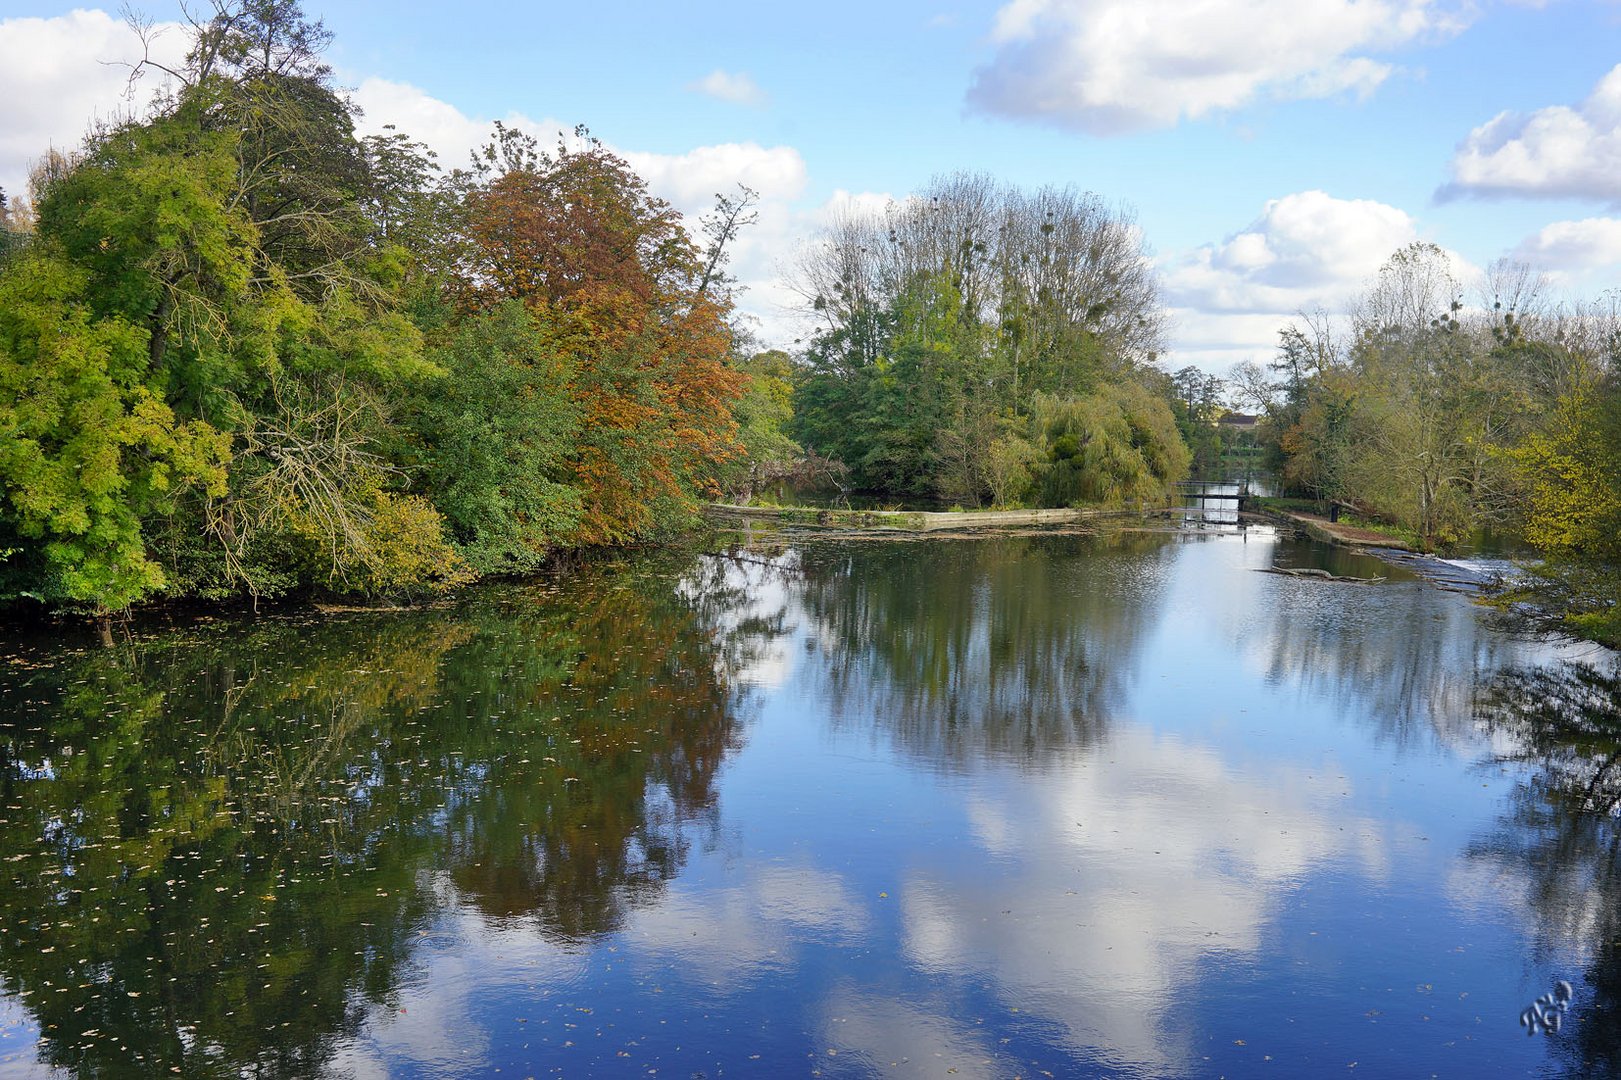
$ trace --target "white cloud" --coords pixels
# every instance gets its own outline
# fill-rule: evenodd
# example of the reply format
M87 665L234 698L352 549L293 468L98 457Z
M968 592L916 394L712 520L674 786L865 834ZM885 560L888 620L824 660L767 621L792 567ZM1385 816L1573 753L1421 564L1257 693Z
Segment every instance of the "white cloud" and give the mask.
M817 223L823 225L828 224L842 217L880 215L898 201L892 194L885 192L852 192L841 188L835 190L825 203L815 212Z
M1255 222L1219 243L1209 244L1163 262L1165 293L1175 321L1173 348L1177 363L1188 362L1219 372L1234 362L1269 355L1276 345L1278 330L1298 312L1319 307L1342 312L1395 250L1419 238L1418 226L1411 216L1396 207L1370 200L1346 200L1315 190L1291 194L1268 202Z
M995 1044L981 1022L961 1016L948 1000L901 1001L889 992L878 993L846 983L832 992L822 1007L820 1041L863 1063L865 1073L895 1077L956 1075L965 1080L1022 1075L1024 1063L1004 1045Z
M768 98L747 72L732 73L721 69L717 69L689 84L687 89L721 101L750 106L763 106Z
M652 189L689 215L709 208L717 194L734 190L739 182L757 191L763 200L793 200L802 193L806 180L806 165L797 150L787 146L763 147L751 142L708 145L677 155L631 151L623 153L626 159L648 183Z
M69 150L78 146L94 121L112 119L132 106L125 93L130 72L127 66L143 55L139 39L123 21L101 10L77 10L51 18L11 18L0 20L0 184L9 194L24 195L29 167L50 149ZM157 24L152 58L176 67L187 49L183 29L173 24ZM141 105L157 86L149 80L136 86L134 105Z
M1569 274L1621 265L1621 218L1590 218L1578 221L1562 221L1551 223L1521 242L1513 252L1513 259L1553 273Z
M360 83L352 97L364 114L357 126L362 134L379 133L386 124L428 146L438 155L439 164L446 169L466 166L470 154L490 142L495 118L470 117L454 106L413 85L371 76ZM546 148L554 146L560 138L569 137L574 126L552 118L535 119L515 111L499 118L505 126L521 130L534 137Z
M0 1068L0 1075L11 1076L29 1075L31 1069L37 1068L38 1046L41 1033L38 1022L22 1000L10 994L0 995L0 1041Z
M1616 66L1600 80L1586 100L1577 106L1552 106L1527 114L1504 112L1472 131L1457 150L1450 164L1451 181L1438 192L1443 199L1463 195L1591 198L1621 205L1621 65Z
M1173 298L1203 308L1242 313L1289 311L1318 304L1337 305L1362 285L1396 249L1418 238L1416 223L1402 210L1376 201L1340 199L1318 190L1295 193L1268 202L1255 222L1222 242L1199 248L1167 273L1167 286Z
M715 985L742 989L752 978L769 969L781 969L796 963L795 942L807 936L853 945L863 942L870 932L871 914L837 873L805 866L763 868L735 886L720 890L692 891L675 882L657 904L632 911L621 934L641 951L678 958L683 969Z
M802 157L790 146L764 147L751 142L706 145L681 154L649 153L611 146L647 181L650 189L689 216L712 206L716 193L732 190L739 181L758 191L763 199L797 199L806 183L806 169ZM496 118L471 117L414 85L374 77L363 80L354 94L365 115L359 127L364 132L377 132L387 123L433 148L444 167L463 165L469 153L488 142ZM537 138L545 148L564 138L572 143L572 125L552 118L536 119L515 111L498 119Z
M1465 6L1451 8L1431 0L1261 0L1241 5L1213 0L1012 0L998 12L992 36L997 52L977 72L968 96L971 106L993 114L1044 121L1101 135L1165 126L1269 98L1291 99L1370 94L1397 69L1366 54L1453 35L1466 25Z
M338 1036L331 1061L332 1074L364 1080L389 1077L404 1071L445 1075L467 1072L469 1060L484 1060L495 1044L488 1011L476 1000L480 986L569 985L583 979L590 961L582 951L563 946L521 919L504 925L488 918L462 897L447 873L440 872L429 883L438 917L414 944L409 977L402 979L386 1003L370 1003L360 1030Z
M981 786L978 797L1007 828L991 845L959 853L950 866L911 869L897 893L907 958L921 969L960 984L992 986L1001 999L1052 1025L1077 1052L1103 1056L1122 1070L1165 1075L1194 1073L1195 1049L1164 1007L1215 954L1240 964L1263 947L1276 912L1285 909L1290 891L1324 865L1337 865L1376 886L1389 876L1392 828L1350 812L1348 782L1329 767L1235 766L1209 746L1128 727L1113 734L1106 746L1062 769L1017 775L1017 782ZM1020 897L1050 898L1026 905Z
M1218 375L1238 361L1265 359L1276 349L1279 330L1301 313L1320 308L1334 315L1346 314L1395 251L1422 238L1418 222L1404 210L1372 200L1338 198L1316 189L1269 200L1254 223L1222 240L1161 260L1165 297L1173 319L1172 365L1193 364ZM1446 251L1450 272L1466 294L1483 280L1479 268L1454 251Z

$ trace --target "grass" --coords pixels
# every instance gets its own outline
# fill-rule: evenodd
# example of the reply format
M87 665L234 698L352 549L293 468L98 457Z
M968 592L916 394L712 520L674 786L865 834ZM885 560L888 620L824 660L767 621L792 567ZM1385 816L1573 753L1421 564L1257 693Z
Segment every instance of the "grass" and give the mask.
M1343 511L1337 519L1337 524L1369 531L1397 540L1416 551L1426 550L1414 531L1398 525ZM1261 497L1253 501L1260 508L1281 512L1310 514L1325 519L1329 517L1326 504L1312 499L1293 497Z
M1425 550L1416 532L1398 525L1366 518L1358 515L1341 513L1339 523L1378 533L1400 541L1417 551Z
M1261 509L1288 512L1318 514L1322 513L1322 504L1314 500L1304 498L1268 496L1254 498L1253 503Z

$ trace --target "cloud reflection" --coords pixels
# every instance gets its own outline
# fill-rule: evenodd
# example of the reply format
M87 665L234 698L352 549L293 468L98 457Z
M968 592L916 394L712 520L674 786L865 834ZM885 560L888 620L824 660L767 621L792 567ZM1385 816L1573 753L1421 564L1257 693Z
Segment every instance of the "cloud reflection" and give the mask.
M642 948L700 974L708 983L737 986L765 968L789 966L797 948L810 941L852 946L864 940L869 932L869 914L837 873L809 867L766 867L750 875L741 885L715 892L674 888L663 903L635 914L626 929L626 937Z
M944 865L914 867L902 893L906 957L940 978L989 981L1005 1004L1060 1024L1066 1044L1078 1054L1170 1073L1189 1068L1191 1051L1184 1038L1163 1026L1166 1007L1199 977L1198 965L1217 954L1252 954L1263 947L1268 922L1309 872L1325 864L1350 864L1376 883L1388 872L1384 830L1372 821L1347 816L1345 781L1291 767L1269 767L1261 776L1230 768L1214 750L1179 739L1127 728L1065 771L1007 776L1005 784L976 792L973 816L981 848Z

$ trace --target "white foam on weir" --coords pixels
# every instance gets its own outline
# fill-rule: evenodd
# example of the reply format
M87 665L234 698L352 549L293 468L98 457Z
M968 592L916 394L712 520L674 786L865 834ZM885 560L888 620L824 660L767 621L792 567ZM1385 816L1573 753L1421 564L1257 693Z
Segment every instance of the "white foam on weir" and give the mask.
M1485 576L1500 574L1512 576L1518 569L1512 561L1505 559L1479 558L1442 558L1437 561L1468 572Z

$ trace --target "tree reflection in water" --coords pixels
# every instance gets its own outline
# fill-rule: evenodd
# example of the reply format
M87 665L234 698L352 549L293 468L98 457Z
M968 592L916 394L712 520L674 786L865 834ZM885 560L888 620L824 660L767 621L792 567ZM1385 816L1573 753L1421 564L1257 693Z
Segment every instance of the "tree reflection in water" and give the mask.
M835 720L850 725L868 717L909 754L959 769L989 759L1014 759L1032 767L1060 760L1052 755L1096 744L1138 669L1134 655L1157 618L1164 570L1174 554L1174 538L1161 534L1124 532L1108 537L1012 537L934 546L924 560L905 542L875 547L808 546L801 554L801 597L828 670L825 681Z
M1549 950L1562 945L1585 957L1587 993L1579 994L1573 1013L1560 1034L1552 1036L1573 1077L1621 1076L1621 667L1570 663L1561 666L1512 670L1494 679L1481 695L1476 714L1508 748L1499 759L1525 769L1513 795L1512 811L1494 834L1474 847L1472 855L1509 870L1524 881L1538 939Z
M102 651L8 648L0 674L0 830L0 988L22 1002L40 1031L39 1059L83 1074L308 1075L322 1071L335 1045L396 993L411 966L413 945L437 906L436 879L487 914L528 920L565 942L609 930L674 876L713 812L716 769L740 740L740 698L730 667L770 625L726 623L727 595L692 584L717 570L704 562L658 572L583 574L561 592L540 587L482 591L457 609L193 630Z
M1343 716L1361 718L1376 729L1380 738L1399 746L1468 744L1473 738L1472 707L1478 687L1504 667L1523 662L1526 642L1490 630L1468 605L1398 569L1383 568L1391 580L1370 587L1267 576L1270 596L1244 612L1255 616L1233 630L1243 648L1256 647L1271 683L1300 685L1331 700ZM1277 562L1284 565L1314 565L1318 560L1310 545L1282 541ZM1335 572L1368 575L1381 573L1381 564L1367 555L1339 565Z

